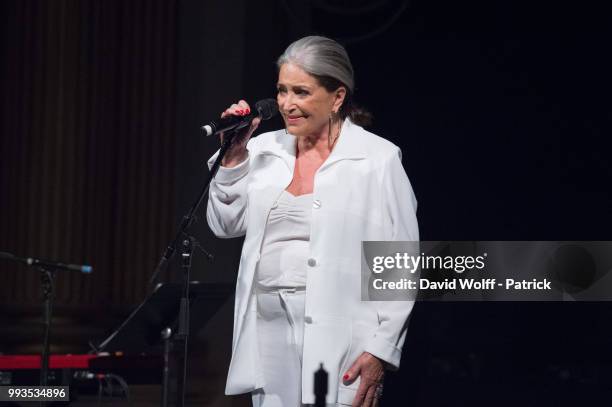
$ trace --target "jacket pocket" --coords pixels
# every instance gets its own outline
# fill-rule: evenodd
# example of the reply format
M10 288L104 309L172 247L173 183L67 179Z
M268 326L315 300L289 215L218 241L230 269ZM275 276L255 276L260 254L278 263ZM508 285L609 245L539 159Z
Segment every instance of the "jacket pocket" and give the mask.
M340 405L344 405L351 406L355 397L357 388L351 388L353 387L340 386L338 393L337 403Z
M341 367L338 378L339 383L338 398L338 403L351 405L360 383L360 377L359 377L349 385L345 385L341 379L344 374L361 355L364 351L365 344L374 334L376 327L374 324L363 321L353 321L352 326L352 330L351 343L344 363Z

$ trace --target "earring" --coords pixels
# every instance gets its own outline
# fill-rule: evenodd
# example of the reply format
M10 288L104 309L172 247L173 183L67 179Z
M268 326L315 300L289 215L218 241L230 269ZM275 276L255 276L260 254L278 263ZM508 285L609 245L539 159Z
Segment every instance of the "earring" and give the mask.
M332 118L332 117L332 113L330 113L328 121L328 147L331 149L332 144L331 139Z
M338 134L332 141L332 126L335 121L336 121L337 113L334 111L332 111L329 116L328 137L328 145L330 149L331 149L337 140L339 133Z

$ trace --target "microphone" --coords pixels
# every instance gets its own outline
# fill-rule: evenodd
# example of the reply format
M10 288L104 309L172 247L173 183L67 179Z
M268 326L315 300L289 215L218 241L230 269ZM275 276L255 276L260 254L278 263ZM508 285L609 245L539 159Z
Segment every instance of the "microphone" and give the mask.
M275 116L278 112L278 105L276 99L264 99L257 102L250 114L243 116L229 116L212 121L208 124L201 127L207 137L231 130L238 130L248 126L254 118L258 117L263 120L267 120Z
M59 262L49 261L33 258L26 258L21 260L29 265L38 266L42 266L48 268L65 270L70 271L75 271L87 274L92 272L93 270L92 266L88 265L84 265L66 264Z
M88 274L92 272L93 270L92 266L86 265L65 264L60 262L39 259L30 257L24 258L18 257L10 253L4 252L0 252L0 258L2 258L16 261L21 262L29 266L41 266L47 268L56 269L70 271L75 271Z

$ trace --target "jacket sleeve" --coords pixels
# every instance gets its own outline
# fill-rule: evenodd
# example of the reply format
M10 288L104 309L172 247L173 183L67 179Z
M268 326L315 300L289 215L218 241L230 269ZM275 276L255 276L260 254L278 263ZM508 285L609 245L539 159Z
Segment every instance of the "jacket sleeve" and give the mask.
M246 226L248 201L247 194L248 175L250 162L250 158L248 156L247 159L238 165L232 168L220 167L215 177L210 184L209 197L206 216L209 227L217 237L224 238L230 238L242 236L246 233ZM219 153L218 150L208 161L209 170L211 168Z
M382 185L383 197L391 226L388 240L395 241L419 241L419 235L416 214L417 203L410 183L401 163L401 150L397 150L384 165ZM377 312L379 320L379 325L373 337L366 343L365 351L372 354L388 363L390 368L395 370L399 368L402 348L406 335L409 316L414 305L414 301L409 300L405 301L371 301Z

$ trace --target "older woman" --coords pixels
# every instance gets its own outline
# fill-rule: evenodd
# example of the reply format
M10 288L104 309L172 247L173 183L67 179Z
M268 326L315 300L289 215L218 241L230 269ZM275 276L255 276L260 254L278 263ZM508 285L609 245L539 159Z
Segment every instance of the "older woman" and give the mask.
M297 406L314 403L313 376L321 364L329 374L327 403L333 405L375 406L381 393L384 369L398 369L412 301L361 301L360 246L362 240L418 240L415 197L401 163L401 152L395 145L363 129L365 115L353 105L354 82L352 67L345 49L335 41L324 37L312 36L300 39L289 46L278 61L277 100L286 128L250 139L259 122L255 119L250 128L235 140L210 188L207 218L212 231L219 237L234 237L246 234L237 281L232 354L226 389L227 395L251 392L254 406ZM244 100L228 108L221 116L249 114L250 108Z

